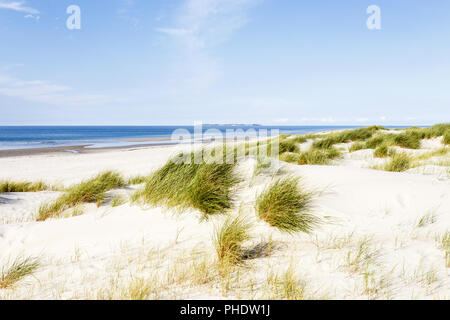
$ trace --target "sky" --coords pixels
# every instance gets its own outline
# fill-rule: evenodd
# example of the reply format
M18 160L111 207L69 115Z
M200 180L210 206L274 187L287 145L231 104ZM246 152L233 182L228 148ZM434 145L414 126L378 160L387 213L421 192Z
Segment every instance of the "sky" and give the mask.
M446 0L298 0L69 0L0 0L0 125L192 125L196 122L211 123L256 123L270 125L426 125L450 121L450 1ZM80 8L80 29L68 28L67 21L75 12L66 10L71 4ZM374 4L379 8L380 29L368 28L367 21L374 13L366 10Z

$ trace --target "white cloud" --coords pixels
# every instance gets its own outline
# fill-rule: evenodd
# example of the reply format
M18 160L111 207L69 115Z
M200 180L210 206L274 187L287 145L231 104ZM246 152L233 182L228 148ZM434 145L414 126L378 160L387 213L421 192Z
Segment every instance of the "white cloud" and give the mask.
M113 100L108 97L103 95L89 94L78 94L74 93L72 88L68 86L55 84L40 80L32 80L34 81L23 80L0 74L0 94L5 96L21 98L28 101L45 103L54 105L75 107L78 106L95 106L108 103Z
M192 31L187 29L183 29L179 28L180 29L174 28L156 28L156 31L170 35L175 36L183 36L192 33Z
M40 16L36 16L31 14L28 14L24 16L24 18L29 19L36 19L34 20L38 21L40 20Z
M10 2L0 1L0 9L15 10L13 11L24 12L31 14L39 14L40 12L36 9L30 7L24 6L25 2L23 1L14 1Z
M330 116L326 117L321 117L323 118L310 117L312 118L307 117L303 117L299 119L301 123L302 122L306 122L310 123L312 122L317 123L315 122L324 123L332 123L337 122L337 120Z

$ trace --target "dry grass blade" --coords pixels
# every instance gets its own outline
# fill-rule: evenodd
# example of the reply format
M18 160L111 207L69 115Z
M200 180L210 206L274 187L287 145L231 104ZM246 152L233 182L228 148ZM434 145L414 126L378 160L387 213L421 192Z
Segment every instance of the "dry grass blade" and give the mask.
M228 218L221 227L216 230L215 239L215 245L218 258L219 261L222 266L232 266L242 261L244 256L244 251L242 247L242 243L250 239L249 230L251 225L245 221L241 216L236 218Z
M8 267L2 268L0 278L0 289L6 289L12 287L24 278L29 275L33 274L40 265L38 258L25 258L19 257Z

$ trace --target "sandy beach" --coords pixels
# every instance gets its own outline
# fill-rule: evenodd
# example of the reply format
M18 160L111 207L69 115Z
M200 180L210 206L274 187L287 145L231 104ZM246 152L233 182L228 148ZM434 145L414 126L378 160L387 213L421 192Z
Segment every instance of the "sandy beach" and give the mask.
M0 265L6 265L17 257L39 257L41 265L34 275L12 289L0 289L0 299L104 299L133 298L132 290L147 285L146 299L253 299L274 298L269 279L292 270L303 286L305 299L447 299L450 293L450 276L442 241L450 226L450 184L448 168L427 163L402 172L389 172L372 168L387 159L374 158L371 148L348 153L352 143L336 145L345 150L342 157L327 165L300 165L283 162L277 171L254 173L258 162L250 157L238 162L236 169L241 179L235 190L234 207L227 214L245 216L252 224L251 237L244 245L252 254L239 269L224 277L215 273L215 248L212 240L215 230L225 219L226 215L218 215L204 221L196 209L180 210L134 204L127 200L141 185L132 185L108 191L109 198L118 196L125 200L116 206L107 201L98 207L92 203L83 204L82 214L36 222L35 218L41 204L56 199L62 191L48 191L28 193L5 193L0 195ZM20 181L44 181L49 184L67 187L88 179L105 170L115 170L127 178L139 175L147 175L164 165L169 159L188 147L181 145L104 150L86 153L54 153L0 158L0 178ZM255 199L275 178L298 175L303 187L314 192L311 211L321 219L321 224L311 233L286 234L271 227L255 216ZM423 139L418 150L403 149L412 154L423 154L444 147L440 138ZM312 141L299 144L300 150L309 148Z

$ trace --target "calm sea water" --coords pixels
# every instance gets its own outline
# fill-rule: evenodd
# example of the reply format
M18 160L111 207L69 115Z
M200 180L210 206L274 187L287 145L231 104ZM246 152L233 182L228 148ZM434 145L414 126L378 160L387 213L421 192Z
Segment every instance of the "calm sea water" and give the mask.
M84 145L88 145L92 148L133 145L140 144L153 144L170 143L169 139L175 129L185 129L192 133L194 132L194 126L4 126L0 126L0 150L23 149L67 146ZM277 129L282 133L298 134L357 127L345 126L203 126L203 131L210 129L217 129L224 133L229 129L240 129L247 130L252 128L257 130L262 129ZM139 142L135 142L127 141L127 139L138 139L140 138L167 138L167 141Z

